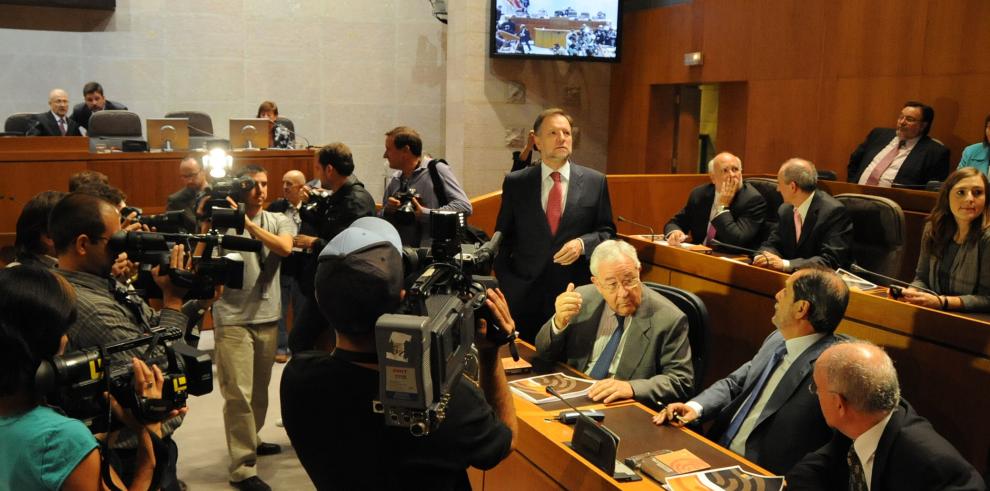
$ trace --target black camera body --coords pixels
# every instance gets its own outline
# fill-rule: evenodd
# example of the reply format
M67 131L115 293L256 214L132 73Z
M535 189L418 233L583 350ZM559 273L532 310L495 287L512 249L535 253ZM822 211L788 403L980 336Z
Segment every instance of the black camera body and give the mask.
M256 183L250 176L242 176L237 178L226 177L216 180L211 187L202 207L203 218L210 219L212 228L218 230L230 228L235 228L238 233L242 233L244 226L244 205ZM239 205L236 209L230 207L228 197Z
M330 213L331 209L330 197L333 192L320 188L314 188L310 190L307 201L299 208L300 220L319 230L321 223L325 222Z
M239 289L243 287L243 260L239 254L234 253L212 258L214 248L218 246L237 251L257 252L261 250L262 245L260 241L237 236L213 234L172 234L141 232L128 232L120 231L112 235L109 242L109 249L116 254L126 252L130 260L140 263L138 278L134 285L136 289L143 290L147 298L161 298L162 294L152 276L152 268L159 266L159 274L169 274L172 283L188 290L183 300L214 298L217 286ZM170 252L174 244L184 244L187 251L192 251L195 243L205 243L206 247L200 257L195 260L191 271L177 271L170 268Z
M394 213L394 218L395 222L401 225L408 225L414 222L415 218L416 207L412 200L421 200L421 195L417 192L415 188L406 188L395 193L391 197L399 201L398 207Z
M121 209L120 214L122 223L126 220L133 214L136 221L142 224L154 229L159 232L170 233L190 233L195 231L195 223L190 223L184 211L180 210L167 211L156 215L144 215L142 209L137 207L128 206Z
M497 281L489 275L501 240L501 233L483 245L458 243L459 232L464 223L463 213L433 210L430 222L435 234L432 250L411 250L416 255L411 264L420 273L409 288L397 314L384 314L378 319L375 329L376 345L380 370L380 399L375 402L374 411L385 414L385 425L407 427L414 436L427 435L441 424L455 384L465 371L473 347L477 318L486 318L489 339L498 344L514 341L515 333L507 336L496 324L485 304L487 288L497 288ZM410 262L407 249L406 267L410 267Z
M60 408L70 417L83 421L93 433L102 433L119 428L121 423L110 418L108 404L102 394L107 391L124 407L128 409L142 422L163 421L174 410L184 407L189 395L199 396L212 392L212 360L209 354L176 340L182 338L182 330L175 328L153 328L149 334L133 339L88 348L54 357L51 361L43 361L36 372L35 385L40 392L48 395L48 401ZM154 363L161 369L165 378L161 399L138 398L133 389L133 368L130 362L116 360L113 354L140 349L137 356L150 366Z

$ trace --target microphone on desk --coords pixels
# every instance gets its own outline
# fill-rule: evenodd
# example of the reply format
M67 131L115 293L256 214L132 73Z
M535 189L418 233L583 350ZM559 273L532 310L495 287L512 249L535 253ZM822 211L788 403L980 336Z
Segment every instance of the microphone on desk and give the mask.
M604 420L604 413L600 411L582 411L573 405L559 394L552 386L548 385L545 389L547 393L556 397L570 408L581 418L586 418L589 422L600 421ZM564 413L558 416L566 423L567 422Z
M657 236L654 231L654 229L650 226L630 220L622 216L616 216L617 220L621 222L630 224L650 231L650 238L651 242L657 240Z
M881 279L887 282L887 285L881 285L889 287L893 285L904 287L909 287L927 293L938 296L938 294L932 290L916 286L904 281L891 277L866 269L854 263L852 264L850 269L854 272L859 273L865 273Z
M313 148L313 146L308 139L304 136L297 133L292 129L290 129L284 125L282 125L293 137L297 137L300 138L304 140L306 144L306 148Z
M709 244L716 247L728 249L746 253L751 256L755 256L761 254L761 252L757 250L751 249L731 244L725 243L713 238L709 240Z

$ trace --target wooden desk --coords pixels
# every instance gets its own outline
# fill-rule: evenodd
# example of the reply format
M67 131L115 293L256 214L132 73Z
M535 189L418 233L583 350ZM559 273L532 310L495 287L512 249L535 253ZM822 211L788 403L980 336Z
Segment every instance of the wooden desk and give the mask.
M844 318L837 332L872 341L884 347L896 363L903 395L981 472L986 468L990 442L990 424L985 415L990 403L990 392L980 389L990 384L990 323L985 315L969 315L943 312L914 306L876 295L853 292ZM635 238L626 238L636 247L644 264L643 278L692 291L702 298L710 313L712 344L708 378L701 386L706 387L751 358L767 335L774 329L770 321L775 301L774 296L783 286L787 275L725 259L654 244Z
M645 475L642 481L630 483L618 483L564 445L572 439L573 427L554 421L545 421L567 407L561 402L536 405L514 395L519 431L516 448L508 458L491 471L483 472L473 469L469 473L474 489L498 490L509 489L582 489L661 490L658 483ZM572 399L571 403L583 409L602 409L606 414L605 425L620 437L617 457L621 460L630 456L654 450L687 448L715 468L739 465L750 471L770 475L766 471L732 452L707 440L693 431L666 426L657 427L650 422L654 412L640 404L630 401L604 406L584 397ZM547 366L535 360L535 350L528 344L519 342L520 355L534 364L534 373L510 375L510 380L559 371L578 376L584 376L565 365Z
M28 138L0 138L0 245L13 244L16 221L25 203L37 193L46 190L68 191L68 178L73 174L85 170L94 170L108 175L111 184L121 188L127 195L127 204L140 207L150 214L164 210L168 195L183 187L178 172L178 163L188 152L119 153L97 154L88 152L88 139L81 137L32 137ZM278 196L278 183L285 172L292 169L302 170L306 175L313 175L316 163L313 150L263 150L232 152L235 168L250 164L261 165L269 171L269 200ZM190 152L199 157L203 152Z

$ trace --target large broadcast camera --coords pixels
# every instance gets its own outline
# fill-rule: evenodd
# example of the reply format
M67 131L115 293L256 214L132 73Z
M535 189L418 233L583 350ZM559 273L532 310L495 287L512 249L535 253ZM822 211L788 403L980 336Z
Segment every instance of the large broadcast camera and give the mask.
M145 215L141 208L128 206L121 209L120 212L122 223L133 216L133 220L138 222L151 228L158 232L173 233L194 233L196 226L195 222L191 222L183 210L166 211L162 213L154 215Z
M256 185L255 181L249 176L243 176L235 178L227 177L218 179L213 183L202 207L203 218L210 219L212 228L216 230L231 228L236 229L238 233L242 233L244 229L245 211L244 205L251 191ZM228 196L238 205L236 209L229 206Z
M331 209L330 197L333 192L320 188L314 188L309 190L307 201L299 207L299 214L302 221L315 226L325 222L330 213Z
M212 392L212 360L209 354L176 340L182 337L182 331L176 328L153 328L149 334L137 338L85 349L75 352L57 356L51 361L43 361L36 372L35 386L48 395L48 400L61 409L70 417L83 421L93 433L102 433L119 428L122 424L111 417L109 406L102 393L108 392L125 408L130 409L138 420L146 423L165 420L172 411L185 406L189 395L199 396ZM133 388L133 368L130 361L115 360L113 354L144 348L137 356L150 366L155 363L162 371L165 379L161 399L147 399L136 395Z
M109 247L113 254L127 253L128 259L141 264L137 280L134 284L135 288L144 291L146 298L161 298L161 292L154 280L151 270L156 266L160 267L159 274L168 274L173 284L189 290L183 300L214 298L217 286L239 289L243 287L243 260L239 253L229 253L220 257L213 257L213 250L219 247L233 251L256 252L262 250L262 243L258 240L232 235L210 234L173 234L146 232L130 232L120 231L110 236ZM170 265L170 252L174 244L183 244L186 250L192 252L196 243L204 243L205 247L200 257L194 259L192 270L171 270Z
M501 233L497 232L491 240L483 244L460 244L460 230L465 226L464 213L433 210L431 214L432 248L406 250L406 271L421 272L409 289L397 314L383 314L376 323L376 343L380 373L380 401L375 401L374 411L385 414L385 423L390 426L407 427L414 436L427 435L443 422L453 387L462 375L475 338L476 318L486 318L488 338L497 345L509 343L514 358L519 359L514 344L516 333L509 335L494 323L492 314L484 303L487 297L486 288L497 288L497 280L489 275L501 241Z

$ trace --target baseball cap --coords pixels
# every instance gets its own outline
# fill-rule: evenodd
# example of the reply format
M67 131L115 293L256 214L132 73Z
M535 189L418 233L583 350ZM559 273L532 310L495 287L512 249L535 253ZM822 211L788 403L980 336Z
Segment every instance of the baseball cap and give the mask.
M403 280L403 270L400 235L390 223L378 217L363 217L353 222L351 226L337 234L319 254L315 280L315 294L320 310L335 330L349 334L370 333L381 314L394 312L399 306Z

